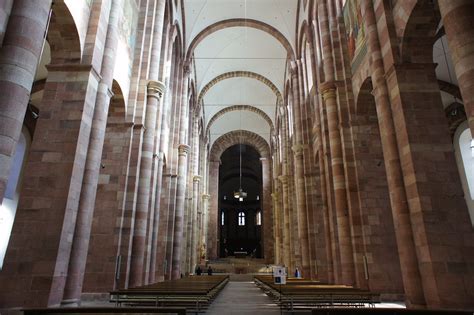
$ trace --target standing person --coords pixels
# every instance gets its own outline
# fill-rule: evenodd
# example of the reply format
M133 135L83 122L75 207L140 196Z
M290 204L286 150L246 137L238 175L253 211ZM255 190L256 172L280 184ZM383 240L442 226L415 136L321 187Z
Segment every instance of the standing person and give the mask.
M199 276L202 274L202 270L200 266L198 265L195 271L195 274Z
M213 271L210 265L209 264L207 271L207 272L209 276L212 276Z
M301 274L298 268L296 268L295 273L295 277L297 278L301 278Z

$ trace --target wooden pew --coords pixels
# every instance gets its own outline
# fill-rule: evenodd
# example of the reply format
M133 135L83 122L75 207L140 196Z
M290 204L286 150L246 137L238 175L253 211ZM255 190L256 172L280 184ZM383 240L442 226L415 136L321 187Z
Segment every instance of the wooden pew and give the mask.
M336 306L355 307L359 307L374 306L374 303L380 302L380 296L379 294L344 285L336 285L322 284L316 281L293 279L289 279L285 285L281 285L274 284L272 276L255 276L255 282L265 293L274 299L276 303L283 307L291 310L298 309L306 309L314 307L332 307Z
M154 307L75 307L61 308L57 308L31 308L22 310L24 315L56 315L63 314L67 315L72 314L86 314L90 315L95 314L111 314L115 315L142 314L167 314L186 315L186 308Z
M176 280L157 283L133 288L118 290L110 292L111 297L110 302L114 302L118 306L124 303L128 305L147 305L162 306L185 307L189 309L199 310L206 309L217 295L227 283L229 280L229 276L220 275L218 276L193 276Z
M364 314L372 315L370 314L377 315L472 315L474 311L465 311L443 310L420 310L397 308L350 308L352 309L344 308L327 308L323 309L322 308L318 309L312 309L312 315L366 315Z

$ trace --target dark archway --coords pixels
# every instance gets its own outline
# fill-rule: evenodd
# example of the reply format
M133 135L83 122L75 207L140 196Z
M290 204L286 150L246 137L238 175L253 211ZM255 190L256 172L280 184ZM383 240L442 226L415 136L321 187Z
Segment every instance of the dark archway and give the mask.
M262 171L262 167L260 161L260 154L252 147L248 145L237 144L228 148L221 156L221 164L219 170L219 216L218 220L219 228L219 257L233 256L240 257L248 256L256 258L263 258L262 229ZM247 197L239 199L234 197L234 192L238 191L240 187L247 193ZM242 157L241 161L240 165L240 156Z

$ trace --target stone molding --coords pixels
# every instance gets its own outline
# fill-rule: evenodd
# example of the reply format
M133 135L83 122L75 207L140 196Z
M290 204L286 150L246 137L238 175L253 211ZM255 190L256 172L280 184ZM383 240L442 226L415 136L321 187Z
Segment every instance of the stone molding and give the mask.
M163 82L159 81L150 80L147 84L147 92L148 96L155 97L159 99L161 99L166 88L165 84Z
M186 144L180 144L178 147L178 155L181 156L187 156L187 154L188 154L190 150L190 146Z

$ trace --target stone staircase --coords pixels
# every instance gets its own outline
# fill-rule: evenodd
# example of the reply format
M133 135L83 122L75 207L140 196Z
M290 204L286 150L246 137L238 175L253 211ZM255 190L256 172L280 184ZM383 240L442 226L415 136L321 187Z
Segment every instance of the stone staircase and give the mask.
M252 281L255 274L267 274L272 272L272 265L266 264L263 259L247 258L240 258L228 257L209 261L206 266L202 265L201 264L201 268L205 274L206 269L209 264L212 268L215 274L230 274L230 281Z

